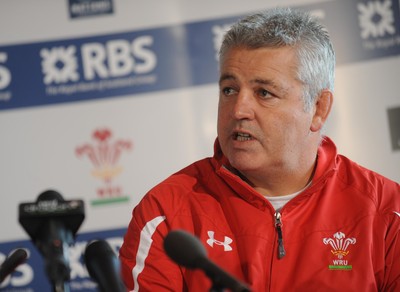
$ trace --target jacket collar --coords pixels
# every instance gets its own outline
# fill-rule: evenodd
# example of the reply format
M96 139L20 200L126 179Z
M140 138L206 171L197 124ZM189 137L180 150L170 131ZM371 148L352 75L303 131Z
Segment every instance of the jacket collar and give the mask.
M322 140L317 152L318 161L312 181L312 185L314 185L319 181L324 179L327 175L332 173L337 167L336 156L337 158L337 150L336 146L332 140L328 136L323 136ZM218 138L216 138L214 144L214 157L213 155L212 163L217 172L220 172L222 168L223 168L230 172L234 175L238 176L238 172L233 169L228 160L223 153L219 143Z

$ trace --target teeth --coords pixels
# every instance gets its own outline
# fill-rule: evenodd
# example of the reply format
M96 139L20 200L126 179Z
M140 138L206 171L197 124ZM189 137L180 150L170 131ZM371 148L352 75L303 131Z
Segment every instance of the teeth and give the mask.
M236 136L236 140L241 141L246 141L251 140L251 135L244 133L237 133Z
M237 136L246 137L250 137L250 135L245 133L237 133Z

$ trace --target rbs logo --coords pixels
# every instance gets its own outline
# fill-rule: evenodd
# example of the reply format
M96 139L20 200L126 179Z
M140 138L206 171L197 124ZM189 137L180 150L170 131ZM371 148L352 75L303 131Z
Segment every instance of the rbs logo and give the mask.
M3 52L0 52L0 90L4 89L10 84L11 80L11 74L8 68L4 66L1 65L7 62L7 54Z
M67 47L54 47L50 49L43 48L40 53L42 58L42 70L44 74L44 83L48 85L53 83L57 84L69 82L75 82L83 77L86 81L90 81L96 78L106 79L112 77L122 77L131 74L145 74L150 72L157 66L157 58L154 52L150 49L154 41L152 36L140 36L131 41L123 39L113 40L106 42L105 44L97 42L83 44L80 49L83 69L83 76L79 76L78 67L78 61L76 55L76 47L72 45Z

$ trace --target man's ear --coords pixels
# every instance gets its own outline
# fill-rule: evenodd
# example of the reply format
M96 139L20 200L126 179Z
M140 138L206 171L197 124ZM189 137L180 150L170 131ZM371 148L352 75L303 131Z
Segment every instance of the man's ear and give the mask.
M332 106L333 100L333 95L331 91L326 89L320 93L320 94L316 100L315 106L315 110L311 125L310 124L310 129L312 132L316 132L320 130L326 121L329 115Z

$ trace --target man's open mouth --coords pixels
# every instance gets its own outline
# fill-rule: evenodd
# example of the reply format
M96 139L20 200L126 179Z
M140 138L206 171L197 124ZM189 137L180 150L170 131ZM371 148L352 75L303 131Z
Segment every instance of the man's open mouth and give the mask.
M248 141L252 139L252 136L250 134L237 132L234 135L234 139L238 141Z

